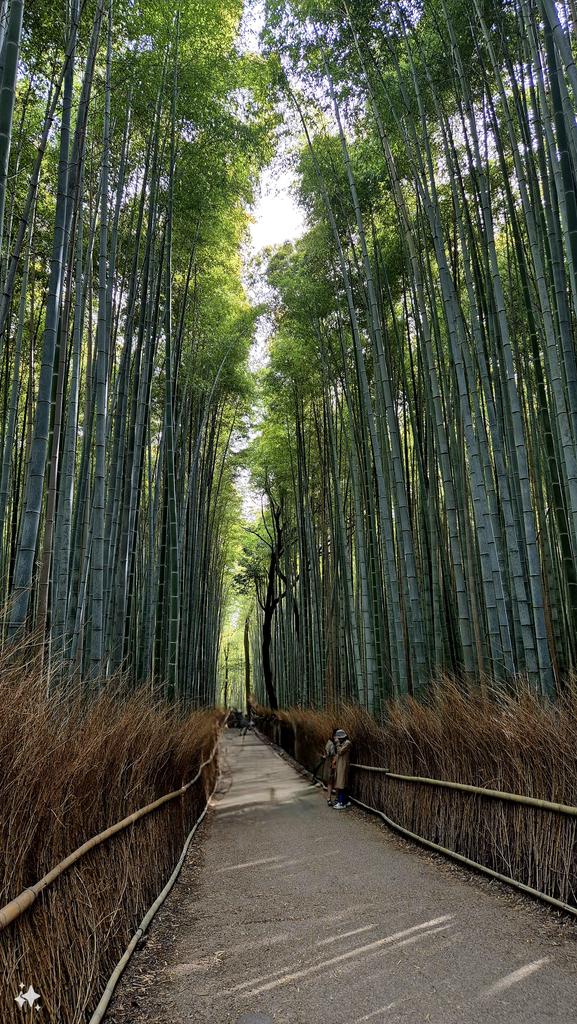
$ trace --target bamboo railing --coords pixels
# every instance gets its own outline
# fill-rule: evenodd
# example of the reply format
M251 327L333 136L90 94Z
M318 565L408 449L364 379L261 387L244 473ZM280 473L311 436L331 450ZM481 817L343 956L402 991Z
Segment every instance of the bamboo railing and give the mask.
M392 772L385 768L355 763L351 763L349 767L361 770L383 774L392 779L408 782L425 784L437 787L461 791L481 795L488 798L501 800L535 807L572 816L577 818L577 806L563 804L532 797L471 785L426 777L405 775Z
M133 954L140 940L147 930L157 912L164 903L172 889L179 875L192 840L207 812L210 800L218 784L220 773L218 773L212 792L209 796L203 810L186 839L179 859L169 879L159 895L146 913L125 951L111 975L97 1006L90 1019L88 1024L99 1024L104 1019L106 1012L119 981Z
M396 822L382 811L349 794L349 799L364 810L381 818L391 829L404 836L467 867L478 871L572 916L577 918L577 908L513 878L415 833ZM487 797L536 807L546 810L577 817L577 807L511 793L426 777L408 776L390 772L385 768L360 764L352 762L349 767L384 774L391 778L410 782L423 783L445 788L459 790ZM277 754L290 762L299 772L326 789L325 785L310 771L262 732L256 731L259 738L273 748Z
M34 904L39 895L74 864L92 850L165 804L181 796L194 786L199 779L205 767L212 762L218 747L219 737L217 737L209 757L201 763L195 776L180 788L161 797L130 814L85 842L32 885L21 892L0 909L0 932L15 921Z

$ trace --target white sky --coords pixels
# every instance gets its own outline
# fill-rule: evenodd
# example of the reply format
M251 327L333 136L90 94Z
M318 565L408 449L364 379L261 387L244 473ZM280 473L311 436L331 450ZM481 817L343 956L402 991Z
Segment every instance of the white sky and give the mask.
M278 245L301 237L305 229L305 223L303 211L298 205L292 193L295 179L293 171L280 167L280 160L276 159L262 174L260 186L260 192L252 212L255 221L251 226L251 237L252 247L255 253L268 246Z

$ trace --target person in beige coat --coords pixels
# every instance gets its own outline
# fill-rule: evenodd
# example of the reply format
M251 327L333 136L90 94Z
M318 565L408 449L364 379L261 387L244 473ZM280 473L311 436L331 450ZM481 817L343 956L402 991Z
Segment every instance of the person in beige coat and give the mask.
M336 730L334 730L332 736L327 742L325 746L323 780L327 788L327 802L329 806L333 807L332 797L332 793L335 786L336 758L336 745L335 736Z
M335 809L342 809L351 805L346 793L348 782L349 768L352 745L351 741L343 729L337 729L335 733L336 758L335 787L337 791L337 799L334 805Z

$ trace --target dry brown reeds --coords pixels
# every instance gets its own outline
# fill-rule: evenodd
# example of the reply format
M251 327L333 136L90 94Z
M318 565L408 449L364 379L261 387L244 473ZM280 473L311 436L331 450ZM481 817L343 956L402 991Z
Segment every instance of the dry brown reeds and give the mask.
M577 687L570 686L555 704L545 703L521 686L514 693L485 689L467 693L450 679L442 679L423 703L412 699L390 703L380 723L356 706L345 706L337 712L316 712L293 708L273 715L261 707L259 728L310 770L318 763L328 736L336 725L344 727L354 742L353 762L387 768L393 773L441 779L577 806ZM351 793L363 802L382 811L402 827L566 903L577 906L577 818L538 808L508 803L488 797L392 779L387 776L355 769L351 770Z
M147 692L130 693L118 683L89 701L80 691L48 694L35 665L22 669L0 663L0 906L7 902L88 839L130 813L190 780L213 746L219 717L209 711L182 715L155 702ZM0 933L1 1024L21 1024L24 1015L14 1001L21 983L32 986L41 994L42 1019L53 1024L79 1024L89 1018L109 975L143 915L170 875L187 834L203 809L218 769L214 761L191 789L94 850L65 872L20 919Z

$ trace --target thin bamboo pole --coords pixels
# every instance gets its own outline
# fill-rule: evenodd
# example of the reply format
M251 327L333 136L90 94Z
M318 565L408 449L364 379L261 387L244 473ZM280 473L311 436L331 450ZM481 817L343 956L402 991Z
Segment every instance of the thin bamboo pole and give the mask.
M577 917L577 908L546 894L511 877L500 873L482 864L423 837L401 826L383 812L366 804L354 797L350 796L351 801L364 810L380 817L390 827L395 831L418 843L443 854L458 862L483 873L505 884L513 887L564 912ZM312 774L292 757L265 736L257 732L259 738L274 749L277 755L290 762L296 769L309 778L313 778ZM315 784L326 788L323 783L318 783L315 779Z
M427 777L420 777L394 773L385 768L354 763L350 763L350 767L370 772L384 774L389 778L401 781L425 784L442 788L457 790L480 795L490 798L532 806L570 816L577 817L577 806L567 805L518 794L509 793L505 791L496 790L445 780L440 780Z
M87 841L65 858L35 883L24 890L0 909L0 931L16 920L31 907L41 893L74 864L87 853L136 822L165 804L183 795L198 781L204 768L213 761L218 748L219 738L218 736L209 757L203 761L194 777L180 788L165 795L132 813Z
M103 1019L117 985L138 943L147 930L154 917L167 898L179 876L193 838L206 815L220 779L220 772L218 772L214 786L202 812L187 837L184 844L181 854L173 872L159 895L145 915L110 978L95 1010L87 1024L99 1024Z

